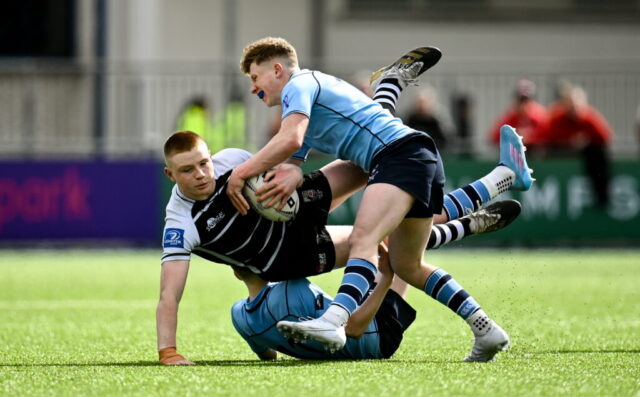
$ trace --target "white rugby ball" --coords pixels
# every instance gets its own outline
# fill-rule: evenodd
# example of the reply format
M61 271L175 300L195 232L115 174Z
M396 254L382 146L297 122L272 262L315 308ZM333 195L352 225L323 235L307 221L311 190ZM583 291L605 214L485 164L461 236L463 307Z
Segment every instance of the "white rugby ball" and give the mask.
M258 202L257 197L255 192L262 186L265 184L264 178L266 172L252 177L246 180L243 190L243 194L252 208L262 216L273 221L288 221L294 218L298 211L299 207L299 196L296 190L290 197L289 197L284 207L280 210L277 209L279 203L267 208L263 207L263 203L267 203L269 200L262 203Z

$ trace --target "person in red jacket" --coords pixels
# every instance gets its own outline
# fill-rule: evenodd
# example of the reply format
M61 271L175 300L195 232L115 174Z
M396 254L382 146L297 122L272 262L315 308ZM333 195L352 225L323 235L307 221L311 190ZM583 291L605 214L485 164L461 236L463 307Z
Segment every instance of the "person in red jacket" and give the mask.
M548 113L546 107L534 100L536 88L535 84L531 81L526 79L522 79L517 82L514 100L512 104L496 121L490 133L490 140L497 146L499 142L500 135L499 130L502 125L507 124L515 128L529 148L534 148L539 138L544 135L548 126Z
M544 135L538 141L550 152L574 154L578 153L583 159L585 172L590 179L599 207L605 207L609 200L609 194L608 190L610 175L610 162L608 152L608 147L612 139L613 134L611 128L605 118L594 108L588 104L586 92L580 87L564 82L559 89L559 99L550 108L549 127Z

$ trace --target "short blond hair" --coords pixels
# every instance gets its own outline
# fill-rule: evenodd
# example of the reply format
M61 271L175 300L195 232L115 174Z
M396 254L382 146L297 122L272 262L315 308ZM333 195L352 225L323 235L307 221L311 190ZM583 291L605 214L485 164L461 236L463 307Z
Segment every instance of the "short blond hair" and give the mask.
M298 60L296 50L288 41L283 38L275 37L266 37L247 45L243 50L243 55L241 59L240 66L241 71L245 74L249 74L251 64L255 62L258 65L265 61L281 57L287 59L289 64L284 66L291 68L298 67Z

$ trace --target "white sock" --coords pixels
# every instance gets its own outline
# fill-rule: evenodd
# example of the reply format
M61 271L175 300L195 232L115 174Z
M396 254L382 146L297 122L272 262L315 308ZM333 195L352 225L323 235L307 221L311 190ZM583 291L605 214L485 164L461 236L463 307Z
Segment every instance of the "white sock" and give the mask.
M470 326L474 335L477 336L482 336L491 330L493 321L490 319L482 309L479 309L469 317L466 320Z
M350 317L350 313L342 307L333 303L321 317L326 320L339 327L344 326Z
M508 190L515 180L515 172L506 166L499 165L488 174L479 180L488 189L491 199Z

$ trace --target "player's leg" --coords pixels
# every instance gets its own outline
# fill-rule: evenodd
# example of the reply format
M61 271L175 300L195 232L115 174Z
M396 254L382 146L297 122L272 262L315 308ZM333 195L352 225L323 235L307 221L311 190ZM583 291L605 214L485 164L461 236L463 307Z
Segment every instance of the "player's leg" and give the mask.
M518 217L521 212L521 206L519 202L515 200L503 200L491 204L484 208L457 219L440 224L436 224L434 215L434 224L431 229L427 249L435 249L447 244L452 241L456 241L471 235L493 232L502 229L511 223Z
M368 290L377 270L378 244L396 228L413 203L413 197L408 193L395 186L384 183L377 183L366 187L358 211L353 229L349 239L349 258L347 262L342 282L331 308L325 314L325 318L339 326L345 322L351 313L357 309L364 294Z
M374 91L373 100L395 115L396 104L403 89L410 84L416 84L416 79L427 70L435 65L440 59L442 55L440 49L433 47L420 47L408 52L393 63L378 70L371 77L370 82Z
M281 321L277 324L278 330L287 336L300 340L311 338L321 343L330 350L337 350L343 347L346 340L344 325L352 312L356 310L375 278L377 271L377 264L378 244L395 229L410 208L414 200L410 194L393 185L382 183L375 183L365 189L353 229L349 241L350 250L342 281L338 293L328 310L319 318L311 320L298 322Z
M428 295L449 308L468 323L475 337L475 343L472 351L465 361L491 361L499 351L507 349L509 345L509 338L505 331L486 315L474 298L449 274L443 270L422 262L422 258L415 255L411 248L423 238L421 234L425 231L425 222L431 223L431 219L417 218L406 218L389 237L389 250L392 267L397 276L401 278L411 285L423 291Z
M532 170L528 167L525 155L526 148L523 143L521 138L512 127L505 125L500 129L500 160L498 165L488 174L480 179L475 181L470 184L449 193L445 196L443 214L446 220L452 220L477 210L489 201L507 190L520 190L525 191L529 189L534 180L531 176Z
M453 191L445 196L445 211L434 216L434 223L439 224L456 219L480 208L486 203L500 194L507 190L528 190L532 182L531 171L526 162L525 152L526 148L523 144L522 139L511 126L502 126L500 133L500 164L486 176L466 186ZM419 76L438 62L442 54L436 47L420 47L409 52L390 65L382 68L373 74L371 78L371 84L374 90L373 100L394 114L398 100L404 88L410 84L414 84Z
M481 210L471 213L461 218L438 225L432 225L426 250L439 248L453 241L457 241L472 235L493 232L503 229L515 220L521 212L521 204L515 200L502 200L494 203ZM348 239L352 230L352 226L327 225L326 228L330 235L334 244L336 255L336 262L333 269L343 268L348 258L349 250Z
M331 189L332 199L330 211L334 209L359 190L364 187L367 181L368 175L364 170L352 162L343 160L336 160L320 168L325 177L326 177Z

